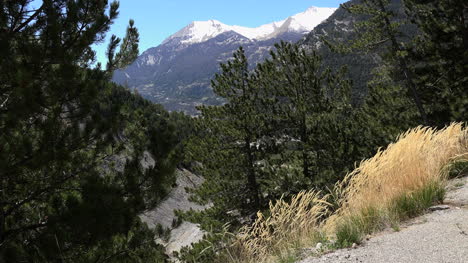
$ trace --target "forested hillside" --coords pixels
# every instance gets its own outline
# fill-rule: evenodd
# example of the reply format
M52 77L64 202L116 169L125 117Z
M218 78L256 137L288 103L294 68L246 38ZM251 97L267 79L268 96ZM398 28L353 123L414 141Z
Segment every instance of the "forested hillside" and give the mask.
M189 118L179 114L169 114L160 106L151 103L110 82L112 70L124 67L133 61L138 53L138 32L131 20L124 39L110 38L107 69L102 71L100 65L93 66L96 56L90 45L101 40L118 14L118 2L109 5L104 1L43 1L40 6L34 7L29 0L17 1L1 1L0 6L0 239L0 262L164 262L166 257L161 247L154 242L154 234L138 217L142 212L152 208L166 195L175 180L173 172L180 160L181 142L190 131Z
M333 248L349 246L384 226L412 217L443 197L443 182L453 169L466 169L468 102L468 6L465 0L353 0L345 4L330 18L299 43L277 42L265 61L251 63L245 48L239 47L232 58L220 64L219 74L210 77L214 94L224 103L199 106L200 116L193 118L181 113L172 113L111 81L114 71L126 69L139 55L139 25L131 19L123 39L112 36L108 45L106 66L97 63L93 45L102 41L120 12L118 2L86 0L44 0L38 5L29 0L0 1L0 262L167 262L169 258L155 241L161 229L150 229L139 217L158 206L176 184L175 169L182 167L202 177L199 188L186 190L199 210L175 211L174 227L184 220L198 224L207 233L201 241L170 256L184 262L293 262L286 256L302 246L302 240L319 240ZM400 134L419 125L427 126L407 133L385 151L380 149L395 141ZM369 208L361 206L368 196L372 196ZM434 130L458 122L438 132Z

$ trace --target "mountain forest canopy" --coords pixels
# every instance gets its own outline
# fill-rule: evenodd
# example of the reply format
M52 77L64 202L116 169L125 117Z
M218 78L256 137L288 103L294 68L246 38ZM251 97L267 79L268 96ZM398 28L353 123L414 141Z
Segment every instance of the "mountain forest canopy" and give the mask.
M123 40L113 35L108 44L106 66L97 63L93 45L102 42L119 13L119 2L87 0L44 0L37 6L30 0L0 1L0 262L168 262L163 246L155 242L157 232L143 223L139 216L160 204L175 185L177 168L186 168L202 176L205 183L191 191L191 200L207 206L203 211L176 212L181 219L199 224L206 234L201 241L174 254L184 262L215 262L231 260L226 250L239 228L254 223L259 211L268 216L269 204L279 199L287 201L302 190L317 190L324 195L362 160L370 157L408 128L423 125L442 127L455 121L464 123L468 117L468 97L466 91L468 76L468 4L462 0L421 1L417 0L352 0L344 5L315 31L298 43L282 42L273 45L268 59L256 64L251 64L243 47L239 47L231 59L220 64L220 72L211 78L212 91L225 103L215 106L199 106L200 115L195 118L176 112L169 112L112 81L113 73L130 65L139 55L138 21L130 20ZM350 23L334 23L339 15Z

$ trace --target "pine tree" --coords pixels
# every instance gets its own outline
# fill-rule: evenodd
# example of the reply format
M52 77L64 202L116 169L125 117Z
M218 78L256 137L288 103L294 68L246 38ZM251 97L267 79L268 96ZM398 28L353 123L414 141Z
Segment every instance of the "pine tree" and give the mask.
M137 28L134 27L134 20L130 19L129 21L129 25L126 30L126 34L121 44L120 43L121 39L112 34L106 54L108 59L107 65L106 67L108 72L111 73L117 69L121 69L132 63L137 57L139 53L138 45L139 43L139 34ZM120 50L116 55L114 50L120 45ZM134 91L137 92L137 90Z
M272 63L275 71L271 78L270 86L278 101L276 105L283 138L290 140L290 144L295 145L300 154L299 159L301 164L303 176L316 183L321 180L320 176L325 176L325 169L338 157L334 142L340 143L333 138L340 132L340 125L345 123L345 113L351 110L349 95L350 83L343 78L341 73L336 73L322 67L321 58L314 52L309 54L297 45L283 42L276 45L276 51L271 53L272 59L266 63Z
M394 141L399 134L412 127L414 127L419 123L420 117L415 105L410 97L402 95L405 89L398 83L393 80L393 66L385 64L378 67L373 70L373 79L368 83L370 90L365 99L365 103L358 109L362 125L367 130L369 134L366 138L368 145L374 149L383 145L387 145Z
M262 126L261 122L257 117L257 95L256 90L242 46L234 54L233 59L221 65L221 73L216 75L212 82L213 91L219 96L226 99L226 104L219 106L203 106L199 108L201 112L197 127L199 135L193 138L189 146L192 160L200 162L198 172L206 178L206 182L197 190L199 198L207 202L213 202L212 210L218 211L220 216L226 215L226 211L236 210L244 215L252 213L260 209L262 203L258 178L261 172L257 164L260 159L260 147L258 147Z
M445 0L433 1L405 0L404 2L409 19L416 25L421 32L412 44L408 58L412 65L413 75L423 102L429 106L429 118L432 124L443 126L453 121L464 121L468 119L468 99L466 95L468 80L468 3L462 0L449 1Z
M138 33L132 22L118 54L112 55L117 48L114 37L109 54L108 72L101 70L99 65L94 68L95 54L90 46L102 40L118 14L118 2L86 0L73 1L57 0L43 0L38 8L34 8L31 0L0 1L0 105L0 262L60 262L72 260L76 262L128 262L133 258L150 260L161 259L160 250L153 241L152 232L139 222L138 216L155 197L149 196L144 190L162 174L157 168L144 172L139 164L136 150L123 171L118 172L105 168L110 158L123 151L110 151L118 142L120 128L124 120L120 107L109 94L114 89L109 80L112 69L127 66L138 54Z
M345 43L334 44L332 40L326 42L336 51L348 53L351 52L378 52L383 59L382 63L385 64L386 71L391 70L391 74L393 81L401 86L400 96L407 96L411 98L420 116L419 123L424 124L428 124L427 111L427 105L423 105L420 92L417 89L413 73L410 69L407 60L407 48L403 42L411 40L412 36L404 33L414 33L415 29L408 25L406 17L402 16L402 12L398 10L402 8L400 0L363 0L356 4L342 4L341 6L350 13L357 16L365 16L366 19L355 24L355 29L357 36L352 40Z

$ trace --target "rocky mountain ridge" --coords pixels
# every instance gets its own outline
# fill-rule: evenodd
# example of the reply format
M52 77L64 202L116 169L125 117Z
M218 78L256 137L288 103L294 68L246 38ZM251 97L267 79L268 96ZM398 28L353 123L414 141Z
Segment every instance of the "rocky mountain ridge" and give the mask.
M219 70L219 64L228 60L239 46L243 46L251 64L254 65L264 60L275 43L281 41L297 42L316 26L326 19L334 12L336 8L323 8L311 7L304 12L291 16L286 19L254 28L227 25L215 20L193 22L168 38L160 45L144 51L133 64L123 70L115 72L113 80L118 83L138 92L142 96L154 102L162 104L165 108L171 111L182 111L193 115L197 113L195 107L202 104L217 105L223 103L220 99L214 96L210 86L210 81Z
M220 34L231 31L237 33L250 40L258 40L258 41L270 39L280 35L286 32L308 33L316 26L329 17L337 8L328 8L310 7L305 11L289 17L286 19L266 24L253 28L234 25L233 26L224 24L218 20L198 21L194 21L182 29L165 40L162 45L177 39L182 44L186 44L188 45L203 42L215 37Z

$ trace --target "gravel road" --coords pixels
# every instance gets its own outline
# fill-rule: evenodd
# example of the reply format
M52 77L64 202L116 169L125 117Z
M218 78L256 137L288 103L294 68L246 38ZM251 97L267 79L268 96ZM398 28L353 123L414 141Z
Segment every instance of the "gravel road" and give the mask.
M412 220L401 227L400 231L396 232L389 230L380 233L366 241L361 245L356 248L343 249L318 257L308 257L298 263L339 262L394 263L427 263L431 262L438 263L468 263L468 177L458 179L453 180L450 184L448 193L444 203L450 207L445 210L438 210Z

